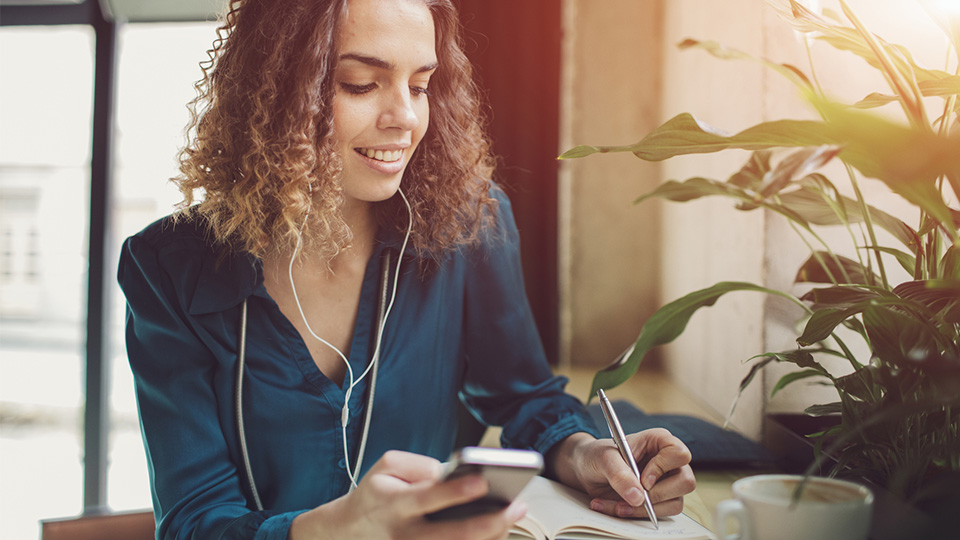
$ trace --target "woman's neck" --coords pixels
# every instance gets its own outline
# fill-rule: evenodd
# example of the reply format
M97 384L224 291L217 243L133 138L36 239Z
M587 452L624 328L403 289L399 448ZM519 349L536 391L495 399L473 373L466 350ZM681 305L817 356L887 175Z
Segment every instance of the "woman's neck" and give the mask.
M341 209L341 214L352 234L352 239L350 249L356 249L361 253L366 253L368 258L372 250L378 228L374 212L374 205L369 202L346 198Z
M340 250L338 254L329 260L325 260L310 252L302 252L294 263L296 272L305 270L316 275L326 275L328 279L339 275L364 274L369 258L373 255L378 227L371 203L360 201L348 201L341 207L341 215L351 232L352 238L349 245ZM293 247L277 252L268 251L262 259L267 279L278 282L287 281L288 266L294 256Z

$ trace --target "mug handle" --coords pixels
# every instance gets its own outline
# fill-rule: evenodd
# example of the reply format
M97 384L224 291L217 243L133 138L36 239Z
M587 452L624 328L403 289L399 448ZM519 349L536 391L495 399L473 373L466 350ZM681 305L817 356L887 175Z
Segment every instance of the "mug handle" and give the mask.
M715 512L715 523L719 540L750 540L750 533L746 510L741 501L733 499L727 499L718 503ZM738 522L740 533L736 535L727 535L727 518L733 518Z

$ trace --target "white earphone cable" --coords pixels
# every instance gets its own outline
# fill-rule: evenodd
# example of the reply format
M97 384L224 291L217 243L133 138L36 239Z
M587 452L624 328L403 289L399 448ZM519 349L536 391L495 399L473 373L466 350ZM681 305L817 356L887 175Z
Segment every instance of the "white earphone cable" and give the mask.
M302 248L302 233L309 217L310 209L309 206L298 234L297 242L288 267L288 274L294 299L304 324L310 335L334 351L341 359L346 367L348 376L348 384L346 388L344 406L341 412L342 438L345 463L349 463L349 455L346 438L346 426L349 420L349 412L348 405L354 384L353 370L347 358L339 349L315 333L307 319L297 293L293 273L294 263ZM351 487L356 486L356 481L347 464L347 472L351 482Z
M397 189L406 206L408 211L408 225L406 233L400 249L400 254L394 274L394 286L392 290L390 299L379 328L373 357L378 359L381 343L381 339L384 327L394 304L396 295L401 263L403 254L405 250L412 230L412 210L409 203L402 190ZM371 369L373 362L356 381L358 382L363 379Z
M357 488L357 480L368 433L369 426L369 410L367 415L368 419L364 424L359 451L355 468L351 470L349 463L346 428L349 421L349 403L353 388L363 379L378 362L383 332L390 312L393 306L396 294L402 257L412 230L412 210L409 203L402 190L397 188L408 210L408 225L405 237L402 244L394 276L394 285L389 303L379 324L377 331L374 354L369 365L359 378L355 380L352 368L346 356L336 347L316 334L308 322L297 293L293 275L294 262L302 249L302 233L310 214L309 208L299 231L295 248L288 267L288 274L294 299L303 322L310 335L334 351L341 359L347 368L348 382L345 393L344 404L341 414L341 426L344 456L347 473L351 483L351 490ZM371 397L368 408L372 407L372 398L373 384L371 384Z
M403 255L412 230L412 209L402 190L397 189L408 210L408 227L399 253L394 275L394 285L392 289L390 299L381 319L375 344L375 350L370 365L360 377L357 382L363 379L372 368L373 372L369 386L369 399L355 467L352 473L348 470L348 475L353 479L358 477L364 455L369 429L373 402L376 386L376 378L383 333L387 319L392 309L398 288L400 268ZM351 488L357 487L355 481Z

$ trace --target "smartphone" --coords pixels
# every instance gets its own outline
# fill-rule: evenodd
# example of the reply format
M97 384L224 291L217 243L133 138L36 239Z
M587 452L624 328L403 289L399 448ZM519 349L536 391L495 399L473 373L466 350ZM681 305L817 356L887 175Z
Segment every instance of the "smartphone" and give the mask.
M466 447L454 451L446 465L440 481L447 481L471 474L482 474L489 484L489 491L484 497L470 502L449 507L427 515L428 520L436 520L461 519L484 513L501 510L511 503L531 479L543 470L543 457L537 451L480 447Z

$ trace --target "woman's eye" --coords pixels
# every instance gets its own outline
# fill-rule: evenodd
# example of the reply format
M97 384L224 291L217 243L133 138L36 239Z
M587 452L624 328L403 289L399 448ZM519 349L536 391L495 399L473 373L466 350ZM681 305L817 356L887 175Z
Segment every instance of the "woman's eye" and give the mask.
M376 83L372 83L363 85L359 85L341 82L340 86L347 92L354 95L360 95L365 94L371 91L376 87Z
M429 96L430 94L426 87L414 86L410 86L410 90L412 95L417 96Z

